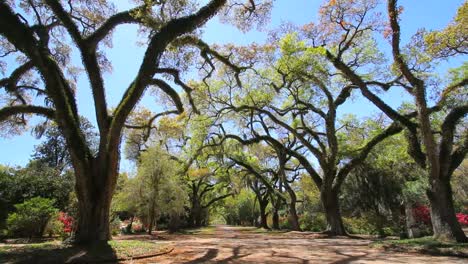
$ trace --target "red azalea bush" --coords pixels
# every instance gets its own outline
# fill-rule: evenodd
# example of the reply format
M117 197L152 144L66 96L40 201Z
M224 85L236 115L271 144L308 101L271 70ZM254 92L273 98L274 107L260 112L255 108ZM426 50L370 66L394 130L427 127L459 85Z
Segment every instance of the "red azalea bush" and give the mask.
M430 211L428 207L420 205L413 208L413 213L415 217L417 222L427 225L430 225L431 223ZM457 212L456 217L459 223L463 226L468 226L468 214L458 213Z
M137 223L133 223L132 226L132 232L135 233L145 232L145 230L142 224L138 222Z
M468 226L468 214L458 213L457 212L456 216L459 223L463 226Z
M67 213L63 212L59 212L58 220L63 224L63 232L67 233L71 233L73 229L73 221L74 221L73 217L69 216Z
M430 211L428 207L426 206L420 205L413 208L413 215L414 215L417 222L420 223L427 225L430 225L431 223Z

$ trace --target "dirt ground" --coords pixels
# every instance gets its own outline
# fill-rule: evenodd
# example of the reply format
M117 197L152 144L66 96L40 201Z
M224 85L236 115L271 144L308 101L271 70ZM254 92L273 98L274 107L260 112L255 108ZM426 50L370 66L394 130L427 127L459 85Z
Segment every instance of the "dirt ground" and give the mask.
M448 257L424 255L412 253L387 252L369 247L370 240L343 238L333 239L325 238L315 233L299 232L275 233L256 233L243 227L217 226L212 230L204 234L188 235L162 235L160 243L170 243L175 248L171 253L153 258L136 261L129 261L125 263L250 263L386 263L468 263L468 259Z

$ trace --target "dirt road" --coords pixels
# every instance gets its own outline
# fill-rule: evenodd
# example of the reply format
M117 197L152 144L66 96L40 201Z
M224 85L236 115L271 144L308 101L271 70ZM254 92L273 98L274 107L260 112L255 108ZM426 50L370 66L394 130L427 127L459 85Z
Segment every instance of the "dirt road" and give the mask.
M352 239L347 238L339 239L320 238L317 234L311 233L290 232L286 233L256 233L243 227L217 226L212 230L204 234L188 235L167 235L163 236L165 243L170 242L175 249L169 254L149 259L141 260L137 263L386 263L468 263L468 259L449 257L440 257L417 254L386 252L368 247L370 240Z

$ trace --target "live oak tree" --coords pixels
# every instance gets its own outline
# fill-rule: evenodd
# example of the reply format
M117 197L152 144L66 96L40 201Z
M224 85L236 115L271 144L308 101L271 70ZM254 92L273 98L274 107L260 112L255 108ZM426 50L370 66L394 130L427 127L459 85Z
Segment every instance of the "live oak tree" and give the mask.
M168 52L168 47L172 45L171 51L178 50L174 53L183 57L183 48L189 42L173 42L183 35L194 32L208 20L215 15L227 4L228 0L213 0L197 10L192 1L138 1L142 4L130 10L117 13L113 5L106 0L92 1L1 1L0 6L0 43L2 56L12 56L17 58L17 68L12 70L9 76L0 80L2 91L2 107L0 111L1 125L13 131L19 125L24 125L30 115L38 115L56 122L67 143L76 177L76 192L79 203L79 216L75 238L76 243L89 243L110 240L109 223L109 208L118 173L120 154L120 143L125 122L148 86L157 86L172 99L178 112L183 112L182 103L176 91L161 78L155 78L155 74L165 74L172 77L186 92L190 92L189 86L181 85L179 69L165 56ZM122 98L115 108L111 111L106 100L103 73L111 68L109 62L103 54L103 50L110 40L112 31L122 24L138 24L146 36L146 50L137 74L126 88ZM71 44L75 47L79 54L84 72L88 78L99 132L98 153L93 153L80 126L80 117L76 100L75 79L79 70L71 64ZM234 1L229 1L229 5L238 19L245 19L243 25L258 21L264 16L254 14L257 9L268 11L269 3L261 4L251 0L244 4L238 4ZM44 98L44 105L39 105L30 98L35 95ZM2 68L15 66L2 62Z
M258 223L258 226L262 228L269 229L267 221L267 216L268 214L266 210L269 203L269 198L270 194L267 187L261 183L261 181L256 177L251 177L246 179L248 179L248 184L250 188L255 194L258 202L259 208L260 219L260 223Z
M232 145L235 151L226 151L226 147L222 146L222 150L227 159L240 169L242 179L255 194L259 205L260 212L260 227L268 228L267 221L267 215L266 208L270 202L272 206L273 229L279 229L279 217L278 212L284 203L288 203L289 210L288 211L289 221L292 230L300 231L299 221L296 209L297 196L291 185L297 178L296 168L290 168L286 166L292 157L283 157L271 147L266 144L261 144L249 145L245 142L241 140ZM227 138L239 139L238 137L226 135ZM283 193L284 189L288 192L289 198ZM249 146L242 146L243 143ZM292 177L287 177L292 173Z
M431 82L419 74L420 72L417 64L416 69L412 68L409 59L405 59L400 49L400 27L398 19L397 0L388 0L388 9L390 24L392 30L391 37L392 49L394 62L400 73L404 78L408 91L414 98L418 113L417 120L421 137L420 145L425 148L425 162L421 160L420 165L428 170L430 186L427 193L431 206L431 220L435 238L453 240L464 243L468 240L455 216L451 186L450 181L454 171L464 159L468 150L468 130L461 131L460 139L457 143L457 124L461 122L468 112L468 105L466 99L448 110L441 125L435 129L440 129L442 135L438 138L434 135L431 123L428 94ZM466 88L468 80L465 74L460 80L455 80L442 93L442 100L457 89ZM467 18L468 3L465 3L460 9L462 21L456 21L463 23ZM460 52L466 54L466 43L460 47ZM456 35L450 37L454 39L466 38L465 36Z
M381 141L402 131L402 127L397 124L384 121L370 133L350 149L344 146L345 140L339 140L338 131L348 125L339 119L338 112L341 106L350 100L352 92L358 87L342 77L325 58L325 49L304 41L295 33L289 33L275 38L272 42L278 45L253 46L232 48L227 47L239 62L238 68L245 68L245 72L237 73L234 67L226 64L226 70L218 72L219 80L200 84L209 96L208 102L211 107L208 111L218 118L218 124L238 133L237 137L227 135L223 131L219 132L222 138L232 137L245 144L249 144L264 141L276 149L278 157L289 156L297 160L303 170L308 173L321 192L321 197L328 224L327 232L333 235L346 235L339 207L339 195L341 186L350 171L365 160L370 151ZM375 59L379 56L370 42L366 50L367 60ZM315 168L316 162L320 169ZM358 56L361 51L355 51ZM354 152L352 156L347 153Z
M464 125L457 125L464 122L468 109L465 96L461 90L466 89L466 62L461 69L455 70L451 81L441 82L433 78L436 68L434 67L440 58L449 59L458 54L466 54L465 28L462 23L466 20L466 2L462 5L455 21L443 31L427 33L423 31L417 32L406 47L401 47L401 32L399 14L404 11L395 0L387 0L388 22L383 21L376 11L377 4L373 1L360 1L356 3L345 1L330 1L322 11L323 19L320 25L310 25L305 29L308 40L316 46L326 49L325 56L342 75L361 91L362 95L388 116L408 131L409 153L419 165L427 171L429 176L429 188L427 192L431 206L431 217L435 239L466 241L466 237L455 217L450 179L454 171L463 160L468 150L468 139ZM414 100L417 113L406 115L388 105L375 93L374 89L387 90L398 87L407 92ZM393 65L382 66L382 62L370 60L366 51L366 43L375 42L373 34L383 31L390 43L393 61ZM444 111L442 122L434 124L431 115L440 110ZM434 101L429 98L430 90L438 92L434 107L428 106ZM369 69L386 69L386 73L381 71L365 72ZM328 35L319 35L321 29L327 30ZM441 84L448 84L444 88Z

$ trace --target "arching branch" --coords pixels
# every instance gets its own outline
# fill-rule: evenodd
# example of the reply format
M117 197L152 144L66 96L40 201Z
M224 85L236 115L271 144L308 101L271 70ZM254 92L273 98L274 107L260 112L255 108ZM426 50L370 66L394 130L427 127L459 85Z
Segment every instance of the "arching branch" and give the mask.
M199 112L196 106L191 93L192 93L193 89L183 82L180 76L180 71L176 69L170 68L158 68L155 73L164 73L169 74L174 78L174 82L178 85L184 90L187 95L190 104L192 108L195 113L199 114Z
M379 143L388 138L399 133L403 130L402 126L395 122L392 124L381 133L374 137L360 150L359 154L350 161L340 169L338 173L335 181L333 187L334 189L339 190L346 177L351 171L353 169L364 161L373 148Z
M4 107L0 109L0 122L6 120L8 117L13 116L19 114L35 114L46 117L46 118L53 119L55 118L55 113L53 109L48 108L39 106L29 105L16 105L14 106L10 106Z
M458 161L454 163L451 161L454 157L452 153L454 142L455 129L457 124L461 119L467 115L468 111L468 104L462 106L456 107L449 112L444 121L441 127L442 134L442 138L440 144L439 154L440 164L442 165L441 169L442 175L446 176L450 176L449 172L453 166L455 166ZM463 146L464 145L460 146L458 151L463 151ZM467 136L466 131L463 136ZM457 155L463 155L461 153Z
M177 92L167 83L163 80L159 79L152 79L149 83L150 85L154 85L159 87L163 92L170 96L174 104L179 112L180 113L184 112L183 104L181 99Z
M169 43L178 37L186 33L190 32L204 24L208 19L215 15L226 2L226 0L212 0L195 14L172 20L163 27L151 39L136 78L131 84L124 94L123 98L118 105L115 111L110 130L111 137L109 146L117 146L120 139L121 130L124 124L126 119L141 97L146 87L151 80L158 67L160 58Z

